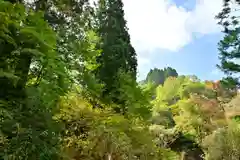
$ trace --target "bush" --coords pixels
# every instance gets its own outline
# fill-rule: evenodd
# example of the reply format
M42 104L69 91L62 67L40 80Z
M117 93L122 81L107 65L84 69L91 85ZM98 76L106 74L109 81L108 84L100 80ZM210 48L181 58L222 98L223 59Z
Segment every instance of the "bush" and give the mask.
M215 131L214 133L207 137L206 138L204 141L204 146L206 147L207 151L207 160L239 160L240 158L240 127L238 123L236 122L231 122L231 124L226 128L222 128Z

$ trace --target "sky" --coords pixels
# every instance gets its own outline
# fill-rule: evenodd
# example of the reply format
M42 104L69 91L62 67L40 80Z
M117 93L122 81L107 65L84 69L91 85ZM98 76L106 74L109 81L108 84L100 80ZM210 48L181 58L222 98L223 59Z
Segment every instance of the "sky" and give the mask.
M219 13L222 7L222 0L123 0L124 5L125 17L128 26L132 44L137 52L138 64L138 79L140 80L144 79L151 68L158 68L171 67L176 69L179 74L184 75L194 75L203 80L219 80L224 74L215 67L219 63L217 45L218 41L222 38L221 27L217 23L214 17L218 13Z

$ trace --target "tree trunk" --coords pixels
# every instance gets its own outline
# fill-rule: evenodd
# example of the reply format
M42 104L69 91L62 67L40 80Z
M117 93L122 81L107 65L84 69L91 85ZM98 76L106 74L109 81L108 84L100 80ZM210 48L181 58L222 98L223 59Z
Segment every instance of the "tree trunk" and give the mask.
M28 74L30 67L31 61L31 57L32 59L31 55L25 54L22 53L19 57L17 65L16 64L15 75L18 76L20 78L17 83L16 88L17 91L21 93L19 94L23 94L23 92L27 82L28 78ZM23 96L25 95L21 95Z

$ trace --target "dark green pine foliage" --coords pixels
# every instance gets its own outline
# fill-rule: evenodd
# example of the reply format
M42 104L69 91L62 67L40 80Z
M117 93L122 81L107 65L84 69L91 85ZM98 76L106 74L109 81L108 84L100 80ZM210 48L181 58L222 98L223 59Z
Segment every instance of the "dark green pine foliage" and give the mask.
M164 81L169 77L177 77L178 75L177 71L174 69L170 67L166 67L168 68L160 69L156 69L158 68L151 69L147 75L145 82L152 82L156 84L156 85L163 84L164 84Z
M163 84L165 79L164 71L160 69L154 68L153 70L151 69L147 76L146 81L149 82L154 82L156 84Z
M223 32L225 35L221 41L219 43L219 48L218 46L219 51L220 65L217 66L227 75L227 77L223 79L224 84L226 84L230 87L234 87L239 84L238 79L238 74L240 71L240 65L237 61L239 60L240 56L240 39L239 35L240 31L239 22L239 16L235 16L240 13L239 12L240 6L240 1L238 0L232 1L228 0L224 0L223 10L215 17L219 20L219 24L223 27ZM229 6L233 1L234 5Z
M170 67L166 67L168 68L164 68L165 77L167 78L168 77L178 77L178 74L176 70Z
M115 102L119 100L114 100L117 96L117 94L121 94L115 92L116 88L119 84L118 75L120 71L124 73L130 73L133 79L136 79L137 64L136 53L134 49L130 43L130 38L124 17L123 4L121 0L100 0L98 6L98 15L97 13L98 19L98 32L101 39L101 43L99 47L101 48L102 52L101 56L99 56L98 61L99 65L100 65L98 69L97 74L99 78L105 85L105 89L103 93L103 97L108 96L111 94L113 98L111 99Z

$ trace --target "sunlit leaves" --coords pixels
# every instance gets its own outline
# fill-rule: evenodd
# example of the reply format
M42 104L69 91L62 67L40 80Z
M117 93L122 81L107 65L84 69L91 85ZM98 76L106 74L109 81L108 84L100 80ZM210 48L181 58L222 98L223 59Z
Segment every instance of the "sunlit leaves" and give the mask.
M239 159L240 157L240 152L239 154L240 146L240 138L239 140L240 131L239 124L235 122L231 122L228 127L224 128L220 128L218 129L213 133L209 136L205 138L204 143L204 145L207 149L208 153L206 158L207 158L210 160L222 160L235 159Z
M92 107L86 100L82 99L80 95L75 94L71 94L63 99L59 102L60 112L55 117L57 121L63 124L62 145L63 152L68 153L68 156L81 157L84 159L90 159L103 158L109 155L114 156L112 157L123 159L128 157L128 159L134 158L134 156L149 156L149 153L154 152L154 144L152 143L151 136L148 131L148 129L141 120L130 119L130 116L128 119L121 115L113 113L111 110L103 109L92 109ZM69 149L73 151L69 155Z

